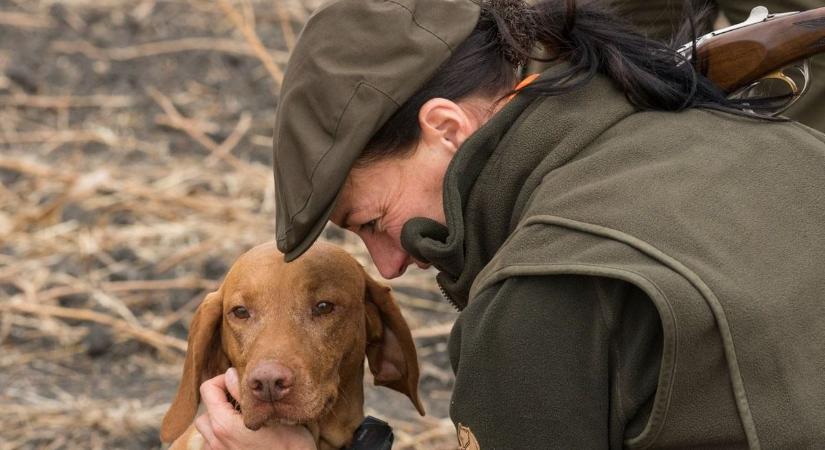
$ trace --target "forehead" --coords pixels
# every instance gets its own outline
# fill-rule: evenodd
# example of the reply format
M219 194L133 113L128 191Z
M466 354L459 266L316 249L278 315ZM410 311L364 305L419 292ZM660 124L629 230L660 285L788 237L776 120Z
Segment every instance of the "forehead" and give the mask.
M283 278L295 282L299 286L309 289L333 286L350 287L354 285L359 286L363 283L363 270L353 258L342 251L338 252L323 252L311 250L296 260L283 266Z
M329 217L329 220L338 226L345 227L345 221L347 217L357 205L352 204L356 194L353 193L353 185L350 175L342 186Z
M321 291L326 292L343 290L355 294L363 288L363 269L354 259L341 249L326 243L318 243L300 257L289 263L285 262L282 255L273 246L251 250L238 259L230 271L225 282L228 288L234 291L239 291L246 295L256 295L265 294L266 298L278 294Z
M340 226L346 225L345 220L348 215L355 213L362 209L369 209L386 192L395 188L400 182L402 169L413 162L409 158L385 158L356 166L352 168L346 180L342 186L330 217L331 221Z

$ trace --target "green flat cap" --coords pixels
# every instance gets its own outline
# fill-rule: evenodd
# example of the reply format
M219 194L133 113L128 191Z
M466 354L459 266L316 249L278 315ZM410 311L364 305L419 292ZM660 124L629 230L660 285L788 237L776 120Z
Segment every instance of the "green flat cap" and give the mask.
M334 0L315 12L304 27L288 62L276 115L273 146L277 215L276 219L277 245L288 261L296 258L309 248L324 228L339 192L354 162L372 137L400 106L424 85L450 56L453 50L469 36L478 21L481 6L474 0Z

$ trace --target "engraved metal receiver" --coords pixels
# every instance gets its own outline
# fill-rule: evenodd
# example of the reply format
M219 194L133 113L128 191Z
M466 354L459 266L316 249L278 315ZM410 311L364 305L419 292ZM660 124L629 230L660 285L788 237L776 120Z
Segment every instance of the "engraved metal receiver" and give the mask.
M785 111L804 95L810 85L811 75L808 59L816 54L825 52L825 7L808 11L772 14L762 5L752 10L748 19L743 22L709 33L681 47L678 51L688 62L692 58L696 67L724 90L730 98L742 101L753 111L765 115L776 116ZM694 48L697 54L693 57Z

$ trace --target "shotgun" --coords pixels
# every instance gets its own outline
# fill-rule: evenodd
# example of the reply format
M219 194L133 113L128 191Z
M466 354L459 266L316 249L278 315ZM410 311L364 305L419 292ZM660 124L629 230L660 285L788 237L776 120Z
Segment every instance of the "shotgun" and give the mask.
M804 94L810 82L811 75L806 60L817 54L825 53L825 7L802 12L772 14L764 7L760 6L753 9L748 19L744 22L709 33L682 47L679 52L733 99L775 99L762 108L754 108L765 114L776 115L782 112Z

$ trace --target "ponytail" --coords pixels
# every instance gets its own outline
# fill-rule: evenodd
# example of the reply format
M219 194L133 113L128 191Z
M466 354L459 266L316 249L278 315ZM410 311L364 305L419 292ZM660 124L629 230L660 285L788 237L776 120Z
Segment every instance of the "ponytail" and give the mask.
M693 65L670 44L648 38L636 31L629 23L598 6L593 2L579 3L574 0L545 0L529 9L539 26L535 33L536 43L553 54L548 58L530 57L534 60L547 62L561 60L566 61L570 67L558 75L536 82L523 91L526 95L558 95L584 86L597 74L605 75L614 81L633 105L642 110L678 111L696 107L707 107L719 109L736 109L717 86L697 71ZM704 15L708 11L697 12L686 6L689 13L686 26L695 33L696 18Z

